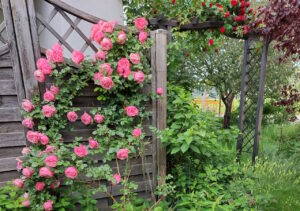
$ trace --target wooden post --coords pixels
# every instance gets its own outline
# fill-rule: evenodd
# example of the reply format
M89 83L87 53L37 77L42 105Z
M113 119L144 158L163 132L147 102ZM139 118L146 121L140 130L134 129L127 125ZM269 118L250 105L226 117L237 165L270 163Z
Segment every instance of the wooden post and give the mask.
M167 120L167 34L168 34L166 30L159 29L151 32L151 38L154 42L154 43L151 49L151 55L152 77L152 92L156 93L157 88L162 88L163 92L162 99L153 99L153 108L152 125L158 129L161 130L166 128ZM166 150L162 146L160 142L154 134L153 137L153 163L154 167L153 172L153 180L155 185L162 185L164 182L166 174ZM157 177L160 177L160 179L157 183Z
M28 7L25 0L10 0L11 9L12 13L14 30L16 36L16 40L18 53L21 69L23 80L25 90L25 94L26 98L31 99L38 91L38 83L34 76L34 72L36 68L35 61L35 56L32 37L31 33L30 18L27 11Z
M264 96L265 83L266 73L267 60L268 48L269 43L267 39L265 39L264 42L262 53L261 61L260 76L259 88L258 97L258 101L256 113L256 123L255 128L254 141L252 158L252 162L254 163L257 156L258 156L259 144L260 133L262 117L263 108Z

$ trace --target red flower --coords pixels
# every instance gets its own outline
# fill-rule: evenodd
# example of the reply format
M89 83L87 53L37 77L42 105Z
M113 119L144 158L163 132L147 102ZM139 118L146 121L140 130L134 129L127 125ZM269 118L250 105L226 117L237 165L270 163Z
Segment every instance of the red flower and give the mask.
M176 0L172 0L172 1L173 6L176 2Z
M233 31L237 31L238 27L236 25L233 29Z
M223 35L224 34L226 30L225 27L222 26L220 29L220 31Z
M230 16L230 12L228 11L224 14L224 18L228 18Z
M245 1L241 1L241 6L239 7L244 8L245 8L247 4Z
M246 35L248 32L248 27L246 26L244 26L243 31L243 35Z
M233 7L237 5L238 5L238 0L231 0L231 6Z
M158 12L159 11L155 8L153 11L154 14L157 14Z
M201 3L203 7L207 5L205 4L207 3L203 2Z
M212 8L213 4L214 3L210 3L209 7Z
M245 13L245 8L240 8L239 13L240 15L244 15Z
M209 44L211 47L214 43L214 40L213 39L209 39Z
M206 48L203 48L203 49L204 54L207 50Z
M218 53L219 51L219 49L215 49L215 52Z
M248 12L248 14L251 14L253 12L253 8L250 8Z
M189 58L190 57L190 53L188 52L186 52L186 58Z

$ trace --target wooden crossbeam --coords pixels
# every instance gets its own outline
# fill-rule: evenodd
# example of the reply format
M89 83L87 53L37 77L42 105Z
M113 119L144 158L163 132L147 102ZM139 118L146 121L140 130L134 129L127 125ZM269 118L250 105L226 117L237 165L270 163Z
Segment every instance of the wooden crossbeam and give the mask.
M56 9L54 8L51 12L49 16L46 21L48 23L50 23L57 13L58 13ZM44 25L40 25L38 31L39 36L46 28Z

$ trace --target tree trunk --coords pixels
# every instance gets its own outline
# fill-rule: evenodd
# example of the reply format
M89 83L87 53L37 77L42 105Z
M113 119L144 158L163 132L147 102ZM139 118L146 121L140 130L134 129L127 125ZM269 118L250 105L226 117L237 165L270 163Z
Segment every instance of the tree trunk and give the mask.
M233 93L229 93L226 97L222 96L222 100L225 105L225 111L223 123L223 128L226 129L230 128L231 113L232 107L232 103L234 99L234 95Z

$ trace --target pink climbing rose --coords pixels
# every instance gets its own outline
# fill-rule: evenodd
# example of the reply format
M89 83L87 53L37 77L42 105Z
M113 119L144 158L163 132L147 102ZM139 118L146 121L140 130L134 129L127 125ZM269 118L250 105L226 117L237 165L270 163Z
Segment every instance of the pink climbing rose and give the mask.
M51 167L56 167L58 160L57 156L53 155L50 155L45 158L45 162L46 166Z
M53 94L58 95L60 91L59 87L55 86L56 85L51 85L50 90Z
M16 158L17 164L17 168L16 166L17 170L21 170L23 168L22 165L23 163L21 159L20 158Z
M40 177L47 178L52 178L54 174L55 173L51 171L49 167L42 167L41 169L40 167L39 173Z
M139 111L135 106L128 106L125 108L127 116L133 117L138 115Z
M129 155L130 150L126 148L122 149L119 149L117 153L117 158L121 160L124 160L128 158L128 153Z
M39 132L32 131L28 131L26 137L28 141L34 144L37 144L38 143L40 139L40 135Z
M43 133L38 134L40 135L39 140L40 138L40 143L43 145L47 145L49 142L49 137Z
M35 189L38 191L42 191L44 189L45 185L45 183L43 182L37 182L35 186Z
M113 74L113 69L111 68L111 64L109 63L103 63L105 64L100 64L99 68L99 72L102 73L102 76L111 76L112 72Z
M135 19L134 23L136 28L140 31L141 31L147 28L148 22L146 19L147 18L141 17L136 19Z
M103 22L100 26L102 32L107 33L111 33L115 30L114 29L116 22L114 21L110 21L106 22Z
M158 95L162 95L163 93L163 89L159 87L160 88L157 88L156 92Z
M25 155L29 154L31 150L30 149L29 147L24 147L22 150L22 154Z
M146 41L148 37L148 33L146 32L140 32L139 35L139 40L144 46L144 44Z
M144 73L141 71L136 71L138 72L134 72L133 75L133 79L140 84L144 81L145 77Z
M30 100L26 99L24 99L22 103L22 107L24 111L25 110L27 112L31 112L35 107Z
M84 112L85 113L81 116L81 120L84 125L88 125L92 123L92 118L88 113Z
M80 51L74 50L72 53L72 60L75 64L79 65L80 63L84 61L85 58L83 53Z
M78 115L75 113L77 112L71 111L67 113L67 117L70 122L74 122L78 119Z
M41 70L37 70L34 72L34 76L38 82L43 83L44 82L46 78L44 74Z
M25 118L22 122L23 126L29 129L32 129L34 127L34 123L30 117Z
M47 89L46 88L46 93L45 91L43 98L44 96L44 99L46 102L55 101L56 98L55 97L54 93L51 91Z
M125 32L124 31L120 31L118 34L117 43L121 45L125 43L127 38L127 36Z
M63 61L63 50L62 46L58 43L57 43L53 45L52 49L47 49L46 54L47 60L50 62L58 63L62 63Z
M29 167L25 167L27 168L23 168L22 173L26 178L30 179L32 175L34 172L34 170Z
M51 200L47 200L49 201L44 202L43 207L45 211L52 211L53 209L53 201Z
M65 176L71 179L75 179L77 177L78 173L76 168L74 167L69 167L65 169Z
M113 88L114 84L113 79L112 81L111 77L102 77L100 80L100 86L105 89L107 90L111 90L109 89Z
M136 137L137 138L139 138L140 137L142 133L141 129L137 128L135 128L132 133L132 135Z
M140 57L139 53L131 53L130 56L130 61L134 64L139 64L140 62Z
M51 66L45 58L40 58L39 60L38 58L37 64L37 68L42 71L42 73L46 75L50 75L51 73L52 66L51 68Z
M55 189L59 187L60 185L60 181L58 180L54 180L54 181L50 183L50 187L51 189Z
M114 186L120 183L121 181L121 176L118 174L114 174L113 176L112 185Z
M48 118L52 117L56 112L56 109L54 105L44 105L42 108L43 115Z
M105 36L105 35L101 30L101 28L99 24L95 24L91 27L90 36L91 40L92 40L100 44L100 43Z
M86 157L84 156L88 155L88 151L86 147L83 145L79 145L81 146L78 146L74 148L74 152L77 156L82 157Z
M24 181L20 179L15 179L13 182L14 185L20 189L22 189L24 186Z
M98 149L99 145L99 144L96 140L92 139L89 139L89 147L92 149Z
M100 44L103 50L108 51L111 49L112 49L113 45L111 40L108 38L102 38L104 39L100 42L102 43Z
M55 149L55 146L47 145L46 146L46 152L49 153L53 153Z
M96 59L99 60L105 60L106 58L106 56L107 52L105 51L103 51L99 49L97 53L95 55Z
M99 124L103 122L104 120L104 116L100 114L96 114L94 117L94 121Z
M117 66L117 73L121 76L125 77L126 78L130 75L131 71L130 69L131 65L128 59L126 58L122 58L118 61Z

